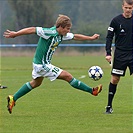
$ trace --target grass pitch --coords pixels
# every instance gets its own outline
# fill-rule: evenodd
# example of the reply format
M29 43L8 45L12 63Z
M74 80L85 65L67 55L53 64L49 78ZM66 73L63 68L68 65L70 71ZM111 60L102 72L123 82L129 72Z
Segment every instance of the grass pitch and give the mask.
M132 78L127 70L125 78L121 78L115 97L113 104L114 112L110 115L104 114L105 108L107 101L108 86L110 79L110 72L111 68L105 60L105 56L93 56L89 55L81 56L62 56L54 56L52 63L53 64L62 68L68 71L76 78L82 81L90 86L96 86L101 83L103 86L103 91L96 98L88 93L77 90L73 88L67 83L61 80L57 80L52 82L47 79L44 79L43 84L23 97L20 98L16 103L16 105L13 109L13 113L9 114L6 107L7 105L6 97L10 94L14 94L24 83L31 80L32 62L32 57L2 57L1 76L1 84L9 87L6 89L0 89L0 133L133 133L132 111L133 109L132 104L132 85L133 83ZM104 73L103 78L98 81L94 81L89 79L87 71L93 65L99 65L103 69Z

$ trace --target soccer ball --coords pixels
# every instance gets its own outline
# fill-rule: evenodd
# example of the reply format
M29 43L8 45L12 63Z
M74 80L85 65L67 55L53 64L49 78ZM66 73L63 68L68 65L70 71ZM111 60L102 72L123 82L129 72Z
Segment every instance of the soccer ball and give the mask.
M88 74L90 78L96 81L102 78L103 76L103 72L101 68L102 67L97 66L93 66L88 70Z

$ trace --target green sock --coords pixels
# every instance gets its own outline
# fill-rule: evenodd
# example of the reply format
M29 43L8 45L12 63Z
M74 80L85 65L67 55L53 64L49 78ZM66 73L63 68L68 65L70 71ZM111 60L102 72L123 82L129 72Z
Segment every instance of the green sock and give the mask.
M29 82L28 82L22 86L14 95L14 99L13 97L14 101L15 101L19 98L26 94L32 90L32 88Z
M92 88L80 81L74 78L68 83L71 85L71 86L77 89L88 92L92 94Z

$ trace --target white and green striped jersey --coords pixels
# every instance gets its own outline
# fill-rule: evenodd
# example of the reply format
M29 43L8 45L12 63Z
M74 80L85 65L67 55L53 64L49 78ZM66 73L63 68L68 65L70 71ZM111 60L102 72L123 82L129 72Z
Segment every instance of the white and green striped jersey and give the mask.
M54 27L48 28L36 27L36 33L39 37L40 35L40 38L38 42L38 47L37 45L36 51L34 56L33 61L35 64L47 64L51 63L52 56L54 53L56 49L63 39L64 40L68 40L73 39L74 35L73 33L67 33L67 35L65 36L60 36L57 31L55 25Z

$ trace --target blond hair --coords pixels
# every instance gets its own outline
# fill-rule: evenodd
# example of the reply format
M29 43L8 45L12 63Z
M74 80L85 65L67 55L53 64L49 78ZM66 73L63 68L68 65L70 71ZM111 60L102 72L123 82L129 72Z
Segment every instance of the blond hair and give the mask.
M56 26L56 28L60 27L61 26L63 28L72 26L72 23L70 18L69 17L65 15L59 14L58 18L57 18L55 26Z

